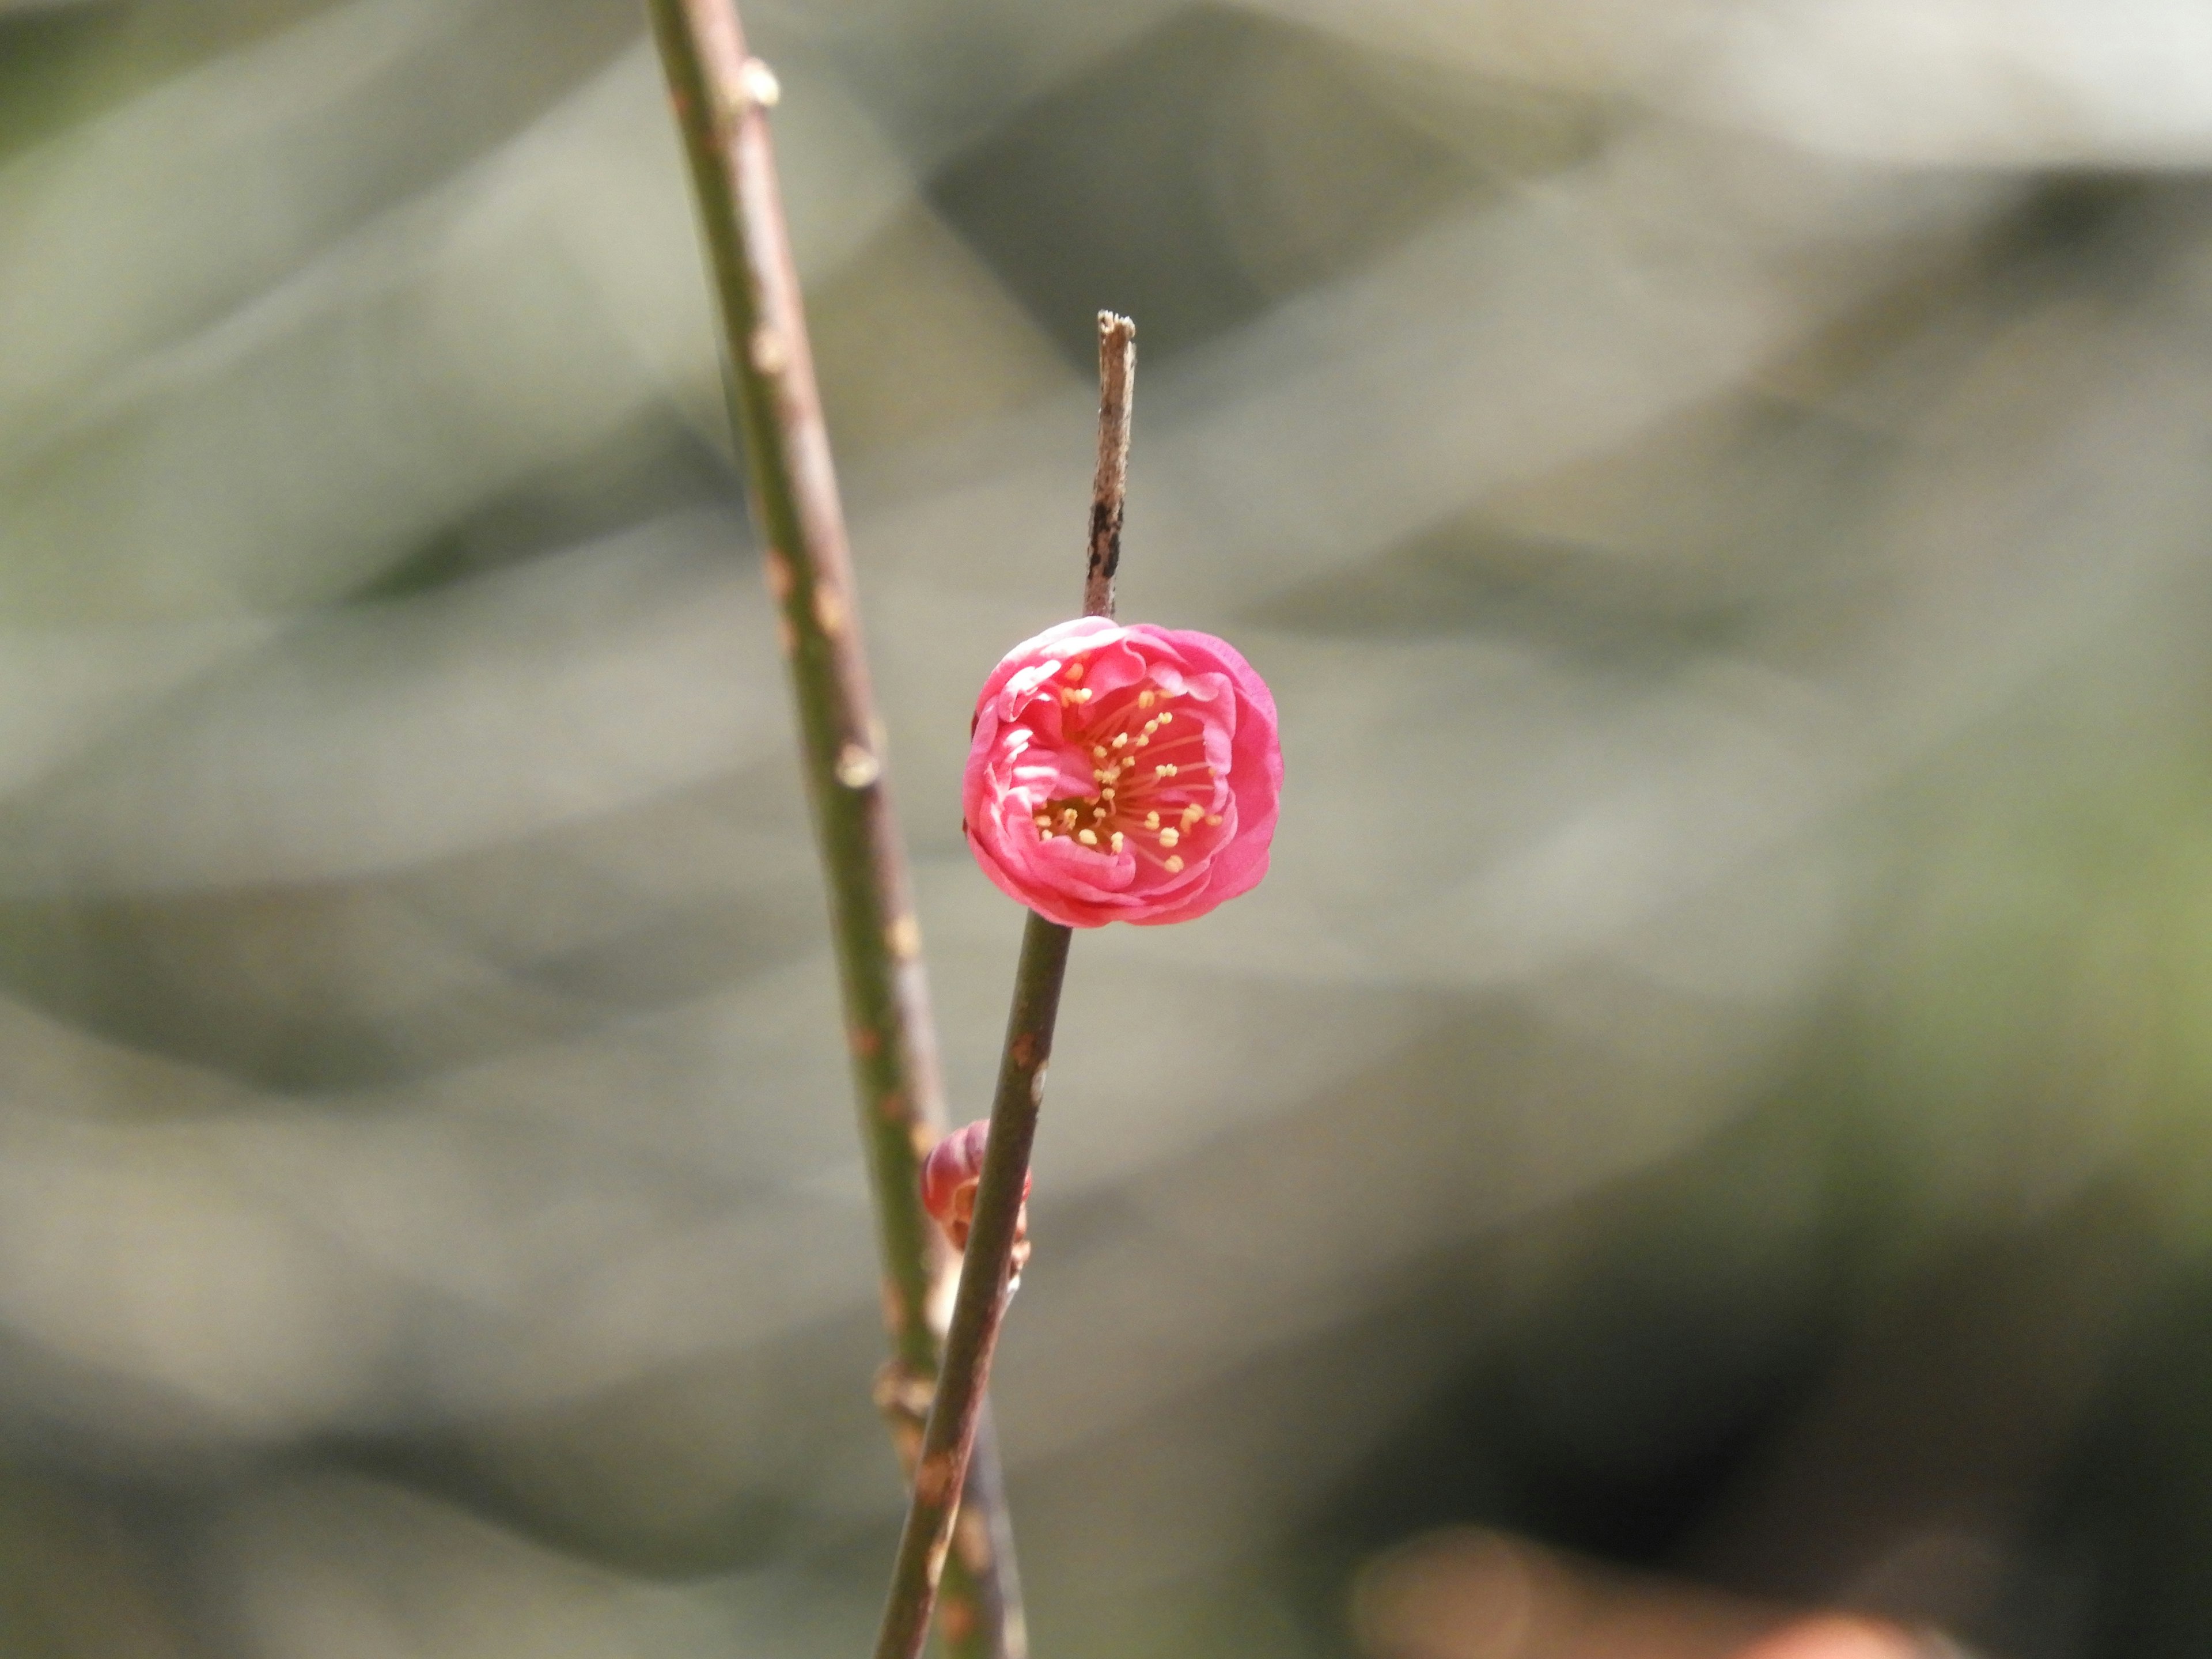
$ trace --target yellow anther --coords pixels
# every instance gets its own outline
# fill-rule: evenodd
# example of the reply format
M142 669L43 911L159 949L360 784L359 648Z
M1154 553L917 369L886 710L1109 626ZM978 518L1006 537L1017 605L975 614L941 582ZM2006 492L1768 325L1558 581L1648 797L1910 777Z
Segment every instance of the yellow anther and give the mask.
M1149 830L1157 831L1160 827L1159 813L1156 811L1147 812L1145 827Z
M1176 769L1170 763L1160 763L1155 766L1155 778L1164 778L1174 775Z
M1097 847L1097 837L1094 831L1087 828L1079 831L1077 838L1085 846Z
M1033 821L1036 825L1041 828L1048 827L1051 822L1049 815L1046 813L1040 813L1034 816Z
M1158 719L1162 725L1171 723L1174 717L1173 710L1164 710Z
M1143 729L1147 737L1156 732L1161 722L1160 717L1156 717L1146 722Z
M1060 817L1063 827L1073 828L1077 819L1078 814L1073 807L1063 809Z
M1177 844L1180 838L1180 831L1171 827L1159 830L1159 842L1164 847L1172 848Z
M1150 739L1149 734L1144 734L1138 737L1135 740L1135 746L1140 748L1148 745Z
M1109 784L1101 787L1100 794L1104 799L1110 802L1115 799L1116 793L1115 789Z
M1084 688L1074 694L1078 701L1086 702L1091 699L1092 692L1090 688Z
M1180 872L1184 866L1184 862L1179 855L1170 855L1164 861L1164 867L1171 873Z
M1085 665L1079 660L1068 662L1064 671L1066 678L1071 681L1079 681L1085 672Z
M1218 827L1223 822L1223 817L1218 814L1206 814L1205 821L1209 827Z
M1094 758L1103 761L1106 758L1108 750L1103 745L1093 745L1092 751Z
M1157 700L1154 692L1149 689L1140 692L1138 700L1139 707L1143 709L1149 709L1153 707Z
M1109 842L1110 850L1116 854L1121 852L1124 842L1124 833L1117 830L1111 833Z
M1112 747L1119 749L1127 745L1129 741L1129 734L1126 732L1115 734L1112 743Z
M1103 805L1093 808L1091 816L1094 820L1103 819L1107 815L1107 810Z
M1186 830L1197 820L1205 815L1203 807L1193 803L1185 808L1182 814L1182 826Z

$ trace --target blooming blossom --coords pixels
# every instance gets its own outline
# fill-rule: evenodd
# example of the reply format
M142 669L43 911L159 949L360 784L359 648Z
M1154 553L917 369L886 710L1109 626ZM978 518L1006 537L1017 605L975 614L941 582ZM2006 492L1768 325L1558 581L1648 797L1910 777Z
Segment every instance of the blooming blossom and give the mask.
M1147 925L1188 920L1253 887L1266 873L1283 771L1273 699L1260 677L1232 647L1206 634L1085 617L1057 625L1013 649L994 670L979 696L963 785L964 829L977 861L997 886L1055 923L1087 927L1117 920Z
M964 1250L971 1228L988 1137L988 1121L978 1120L944 1137L924 1161L920 1182L924 1210L945 1232L956 1250ZM1026 1256L1026 1200L1030 1189L1030 1178L1025 1173L1023 1190L1024 1206L1017 1221L1017 1250L1019 1256Z

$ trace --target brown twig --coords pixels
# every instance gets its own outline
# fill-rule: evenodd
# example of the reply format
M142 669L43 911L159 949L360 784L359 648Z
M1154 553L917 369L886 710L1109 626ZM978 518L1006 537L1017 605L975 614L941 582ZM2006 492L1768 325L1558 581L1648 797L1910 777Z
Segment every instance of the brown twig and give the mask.
M999 1329L1010 1294L1012 1246L1072 930L1031 914L1025 931L974 1218L936 1395L923 1441L876 1653L877 1659L914 1659L921 1653L954 1528L956 1497L965 1477Z
M934 1404L927 1423L874 1659L915 1659L921 1650L954 1525L954 1495L968 1471L998 1334L1012 1292L1012 1257L1073 930L1032 912L1027 918L969 1237ZM1099 316L1101 381L1098 454L1085 584L1085 614L1111 617L1123 510L1134 359L1134 328L1128 319L1103 311Z
M943 1127L940 1084L919 939L863 650L847 540L765 114L779 94L768 65L749 55L732 0L649 0L649 8L691 173L728 348L726 385L799 715L803 762L830 896L848 1040L873 1186L892 1358L878 1394L894 1425L918 1419L938 1372L939 1332L931 1316L952 1261L920 1205L918 1162ZM954 1659L1022 1659L1026 1644L988 1433L965 1500L971 1518L947 1584L945 1635ZM909 1453L920 1437L911 1426L900 1437Z
M1102 310L1098 317L1101 395L1097 466L1094 481L1085 592L1084 615L1112 617L1115 611L1115 581L1120 558L1132 416L1135 360L1135 330L1130 319Z

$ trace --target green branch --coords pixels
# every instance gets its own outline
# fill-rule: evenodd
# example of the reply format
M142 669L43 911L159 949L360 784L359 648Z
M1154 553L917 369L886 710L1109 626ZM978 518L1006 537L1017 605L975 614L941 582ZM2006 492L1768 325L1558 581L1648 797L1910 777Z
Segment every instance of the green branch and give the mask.
M803 763L828 882L849 1051L874 1194L892 1357L877 1392L910 1460L939 1366L939 1334L930 1314L951 1265L945 1247L920 1206L919 1158L942 1128L941 1091L921 950L862 646L847 539L782 207L766 112L779 94L773 73L748 52L732 0L650 0L648 5L690 167L727 348L726 387L797 707ZM953 1659L1020 1659L1026 1648L993 1451L986 1439L964 1493L971 1519L947 1576L943 1632Z

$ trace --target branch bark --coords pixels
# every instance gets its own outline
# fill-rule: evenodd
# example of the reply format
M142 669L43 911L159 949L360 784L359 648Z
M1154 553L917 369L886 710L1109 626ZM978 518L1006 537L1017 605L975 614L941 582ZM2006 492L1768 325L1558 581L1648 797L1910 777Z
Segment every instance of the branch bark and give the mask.
M919 1200L919 1160L943 1129L941 1088L921 947L862 645L848 542L784 216L766 112L780 94L772 71L748 52L733 0L647 0L690 168L726 343L726 388L798 714L803 764L828 884L848 1043L874 1194L891 1358L878 1392L906 1455L920 1438L913 1428L938 1375L943 1291L954 1263ZM986 1429L964 1497L970 1520L947 1577L943 1632L952 1659L1024 1659L1026 1644L993 1448Z

